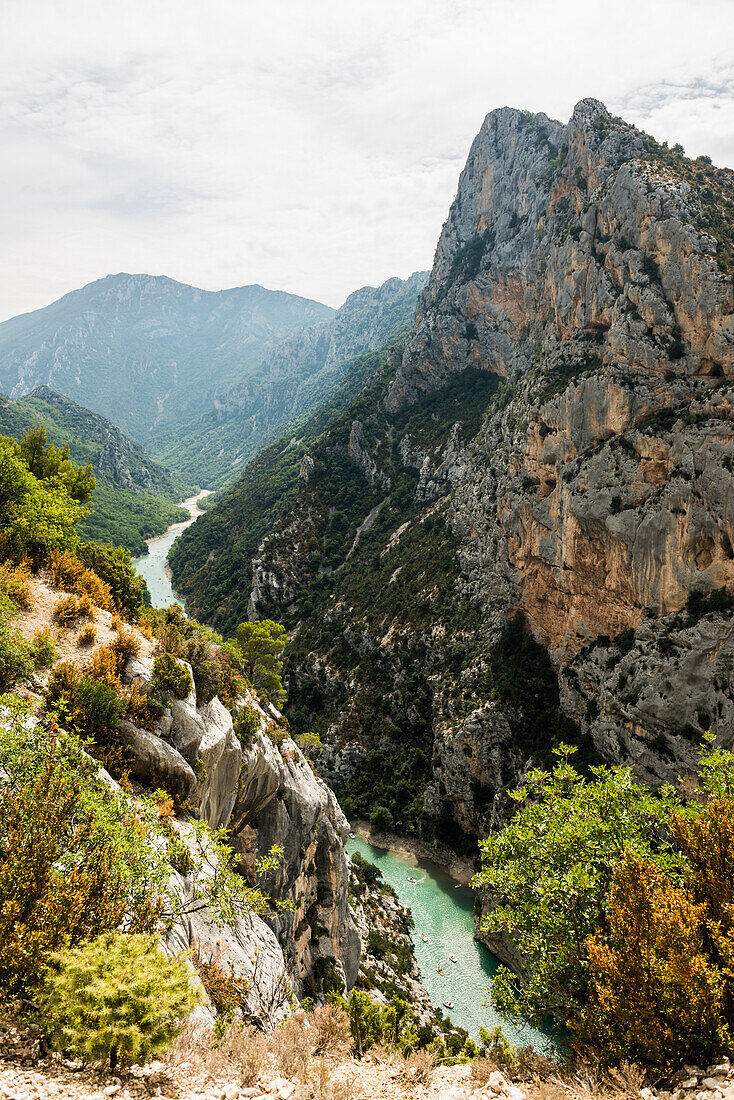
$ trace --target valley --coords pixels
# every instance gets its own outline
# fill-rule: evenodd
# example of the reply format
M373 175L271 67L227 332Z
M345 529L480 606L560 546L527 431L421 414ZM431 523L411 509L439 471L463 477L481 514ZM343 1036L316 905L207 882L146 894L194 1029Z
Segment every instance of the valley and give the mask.
M327 1031L343 1059L399 1055L425 1082L437 1067L487 1072L480 1087L457 1075L450 1096L525 1100L532 1088L573 1095L594 1065L592 1095L661 1097L724 1100L734 1048L734 407L734 172L659 141L588 97L565 122L507 106L489 112L471 146L430 270L354 291L338 309L255 285L209 293L158 275L112 275L0 326L0 533L0 687L14 698L0 727L0 792L11 827L0 860L0 930L16 936L16 883L39 882L39 904L23 910L33 951L125 949L124 914L174 959L188 951L187 1012L208 1034L201 1056L245 1077L248 1058L284 1069L278 1100L318 1093L295 1054ZM57 830L63 853L46 844L47 872L34 878L14 837L53 812L57 756L68 805L97 816L82 830ZM83 864L75 930L44 941L47 880L60 897L77 886L76 860ZM0 992L18 997L37 960L0 947ZM101 877L113 900L98 911L94 891L99 834ZM418 857L376 846L394 836ZM270 1051L268 1036L286 1036L290 1053Z

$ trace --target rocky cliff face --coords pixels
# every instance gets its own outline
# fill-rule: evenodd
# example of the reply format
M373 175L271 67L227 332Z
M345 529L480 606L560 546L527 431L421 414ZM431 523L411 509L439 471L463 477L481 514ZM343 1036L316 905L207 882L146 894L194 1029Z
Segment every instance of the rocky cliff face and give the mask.
M469 154L407 345L315 442L301 463L297 500L274 522L253 556L252 613L283 618L296 632L288 666L293 723L321 730L327 745L321 764L347 811L364 814L379 801L392 810L398 826L467 846L506 814L505 792L560 739L577 742L583 759L631 763L650 783L662 782L694 769L697 743L708 728L727 746L732 736L731 592L734 581L734 507L731 378L734 371L734 173L668 148L585 99L567 124L507 108L489 114ZM227 549L214 549L210 575L227 573ZM248 507L257 507L257 491L249 486Z
M343 847L348 826L332 791L316 776L300 750L279 724L281 716L273 707L266 715L253 696L244 701L259 714L260 727L244 750L234 731L231 715L216 697L206 705L198 704L194 687L187 698L173 701L152 733L123 720L118 733L132 763L131 776L150 787L162 787L213 827L227 829L243 875L256 885L255 861L276 845L283 847L283 860L266 881L266 889L279 900L292 902L293 909L263 919L251 913L231 927L218 925L206 911L178 925L173 940L179 947L183 941L208 949L223 948L224 962L250 984L251 1010L269 1024L288 1011L289 997L301 995L314 974L334 973L339 988L350 989L357 978L361 944L348 898L348 861ZM152 660L140 658L128 661L124 678L145 690L151 679Z

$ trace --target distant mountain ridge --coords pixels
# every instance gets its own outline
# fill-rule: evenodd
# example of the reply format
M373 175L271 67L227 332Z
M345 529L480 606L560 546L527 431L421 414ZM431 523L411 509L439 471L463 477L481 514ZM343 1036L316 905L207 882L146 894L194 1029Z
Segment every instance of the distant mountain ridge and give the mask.
M240 380L257 367L265 353L278 341L303 327L332 318L334 310L315 301L253 285L212 292L185 285L165 276L120 273L102 278L68 294L48 306L0 323L0 388L16 398L44 384L112 420L133 437L146 443L159 429L191 419L210 402L214 391Z
M215 395L213 407L187 424L161 435L150 445L155 455L186 478L216 489L226 485L238 478L248 460L283 433L297 432L302 424L335 393L357 359L404 335L412 324L417 300L428 281L429 272L415 272L407 279L391 278L378 287L364 287L352 293L330 320L312 325L284 339L264 357L259 369L245 379Z
M114 424L46 386L40 386L25 398L15 401L0 393L0 433L20 440L28 430L38 424L45 426L49 442L57 446L68 445L72 459L81 465L92 464L97 484L92 500L90 515L77 526L82 537L124 546L136 555L145 553L145 539L161 533L173 522L187 514L175 505L189 488L171 477L169 472L150 458L141 445L130 439Z

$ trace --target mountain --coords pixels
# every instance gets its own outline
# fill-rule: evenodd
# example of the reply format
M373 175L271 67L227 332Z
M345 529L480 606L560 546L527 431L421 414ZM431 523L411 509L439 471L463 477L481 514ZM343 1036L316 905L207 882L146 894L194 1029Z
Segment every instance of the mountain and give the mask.
M161 276L120 274L97 280L42 309L0 323L0 387L15 398L45 384L116 422L123 430L147 445L162 429L189 420L211 405L214 392L246 377L257 368L266 350L289 334L334 315L332 308L304 298L251 285L211 293Z
M112 423L45 386L40 386L25 398L15 401L0 394L0 433L19 440L31 428L40 423L45 426L49 442L59 447L68 445L72 460L81 465L92 464L97 484L92 498L90 515L77 525L82 538L124 546L135 555L145 553L145 539L163 532L172 523L188 515L174 504L185 494L186 487L173 479L167 470L152 461L140 445L134 442Z
M471 149L404 352L386 353L357 398L334 408L334 418L299 449L285 440L252 463L242 480L180 542L171 564L192 605L210 620L229 627L247 614L283 620L293 633L288 660L289 716L295 730L317 729L326 744L318 765L349 814L366 814L379 803L392 812L396 827L468 851L510 811L506 793L561 740L578 745L580 763L623 762L653 786L693 773L704 732L729 748L734 732L734 408L734 173L670 148L611 115L596 100L583 100L567 125L509 107L489 113Z
M184 477L217 489L236 479L250 458L284 432L298 432L306 417L333 394L349 370L349 363L399 336L411 327L417 299L428 279L428 272L416 272L406 280L391 278L377 288L365 287L351 294L330 320L312 325L284 339L265 356L257 372L214 397L214 408L180 427L156 438L155 454Z

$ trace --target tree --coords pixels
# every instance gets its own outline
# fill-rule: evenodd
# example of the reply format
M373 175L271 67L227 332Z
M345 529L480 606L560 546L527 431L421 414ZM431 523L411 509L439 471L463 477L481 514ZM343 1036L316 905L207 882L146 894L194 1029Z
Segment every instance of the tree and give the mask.
M185 958L169 958L163 953L158 936L109 932L94 941L89 941L56 954L51 968L47 971L40 1001L52 1038L58 1049L68 1051L86 1061L105 1059L113 1070L119 1065L146 1061L165 1050L178 1033L198 998Z
M529 773L525 787L511 794L521 805L511 822L498 833L480 842L482 868L473 885L487 892L493 908L482 924L483 931L507 934L517 946L526 963L519 981L503 966L492 983L492 1001L499 1010L515 1018L526 1018L540 1025L550 1012L570 1026L578 1019L589 994L587 940L605 920L606 895L616 866L628 852L675 876L680 875L683 859L658 832L677 800L671 788L654 794L636 782L628 768L592 767L593 779L584 779L567 761L574 749L563 744L554 751L560 760L551 772L537 770Z
M31 557L36 565L41 563L52 549L74 548L76 540L75 523L88 512L68 488L70 482L75 492L79 492L74 471L80 469L69 464L66 473L39 479L29 468L22 454L21 446L12 439L0 436L0 556Z
M269 619L251 623L243 623L238 627L235 641L244 673L257 693L279 706L286 700L282 682L282 654L287 641L287 636L284 626Z
M90 500L96 485L92 465L76 466L70 460L70 451L68 445L58 448L51 444L47 444L46 428L40 424L27 432L20 443L20 453L31 473L40 481L56 481L63 485L71 498L80 503L84 503Z
M394 823L393 816L389 809L383 806L378 806L372 812L370 816L370 832L376 834L382 834L389 833L393 828Z

